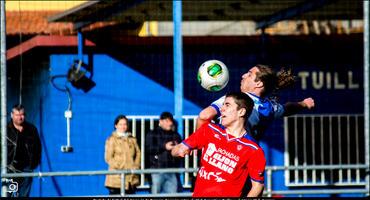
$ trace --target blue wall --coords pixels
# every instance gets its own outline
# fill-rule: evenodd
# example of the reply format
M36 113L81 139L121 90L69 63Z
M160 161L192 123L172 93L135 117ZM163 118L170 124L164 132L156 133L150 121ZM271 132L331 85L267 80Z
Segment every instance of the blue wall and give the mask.
M71 122L71 143L74 148L74 153L61 153L60 147L66 144L66 121L64 113L68 106L68 99L66 93L59 91L49 83L47 88L48 94L43 98L42 107L42 130L44 153L41 167L41 171L106 170L107 166L104 160L104 148L105 140L112 132L114 119L118 114L133 115L158 115L165 110L173 112L173 92L146 77L122 63L118 62L107 55L98 54L93 56L92 63L94 72L93 77L96 86L87 93L76 89L67 82L67 87L71 88L72 98L72 106L73 116ZM33 195L40 196L96 195L107 194L107 190L104 187L104 176L85 177L66 178L62 177L51 178L35 181ZM50 55L51 76L65 74L76 55ZM189 101L184 101L184 113L187 115L199 113L200 108ZM65 85L66 78L55 79L55 84L61 87Z

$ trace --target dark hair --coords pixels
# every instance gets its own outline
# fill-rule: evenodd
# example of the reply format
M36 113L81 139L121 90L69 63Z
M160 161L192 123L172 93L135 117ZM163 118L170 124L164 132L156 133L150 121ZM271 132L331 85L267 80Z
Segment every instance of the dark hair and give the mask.
M114 128L116 124L117 126L118 123L121 119L125 119L127 123L128 121L128 120L126 116L124 115L119 115L115 118L114 123Z
M173 121L174 121L173 116L170 112L162 112L160 116L161 121L162 120L165 119L169 119Z
M287 69L282 68L276 73L270 66L258 64L258 65L254 66L258 68L259 72L256 73L256 81L261 81L264 85L264 90L263 95L266 95L277 92L277 91L282 89L287 88L293 85L295 81L295 77L292 73L291 69Z
M243 108L247 109L246 110L246 112L244 116L242 117L247 118L248 118L253 110L254 104L253 100L246 94L242 92L231 92L226 94L226 97L232 97L237 105L237 109L239 110Z
M25 110L24 106L21 104L17 104L12 107L12 113L13 111L13 110L22 111L20 110Z

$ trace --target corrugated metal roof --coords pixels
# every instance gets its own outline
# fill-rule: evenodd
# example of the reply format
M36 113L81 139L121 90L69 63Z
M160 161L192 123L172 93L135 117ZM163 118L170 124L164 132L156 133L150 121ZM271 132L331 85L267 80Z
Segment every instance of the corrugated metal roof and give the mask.
M57 35L68 35L74 33L73 28L73 24L70 22L64 22L48 23L47 18L56 14L56 11L20 11L22 12L16 11L6 11L6 29L7 35L20 34L18 33L27 34L34 34Z
M233 0L200 0L198 1L186 0L182 2L183 16L183 21L245 20L251 20L260 23L265 23L274 20L281 19L320 20L343 19L347 20L356 19L363 19L363 1L351 0L241 0L237 1ZM166 0L128 0L124 1L114 0L109 1L95 1L86 3L49 18L49 22L73 22L76 28L83 27L93 22L102 21L115 21L119 23L138 23L146 21L172 21L172 1Z

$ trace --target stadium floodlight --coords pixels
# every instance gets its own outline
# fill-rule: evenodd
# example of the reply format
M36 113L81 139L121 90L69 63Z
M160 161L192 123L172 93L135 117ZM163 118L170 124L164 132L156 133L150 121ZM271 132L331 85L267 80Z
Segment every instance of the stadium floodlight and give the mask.
M72 86L73 86L78 89L81 89L86 93L92 89L96 84L93 80L92 82L91 76L89 77L86 76L87 73L89 73L88 69L88 65L82 62L82 60L75 60L72 65L70 69L68 70L67 77L68 81L71 82Z

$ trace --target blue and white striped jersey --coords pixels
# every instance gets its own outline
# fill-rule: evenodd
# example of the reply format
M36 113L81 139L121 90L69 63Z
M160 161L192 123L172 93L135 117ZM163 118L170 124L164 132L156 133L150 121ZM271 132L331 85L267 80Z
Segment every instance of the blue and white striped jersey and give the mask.
M263 133L272 121L275 119L283 117L285 111L284 106L273 100L266 98L261 98L255 95L250 93L246 93L254 102L254 108L251 114L248 119L246 127L247 131L252 134L254 138L258 140L262 137ZM212 103L211 106L216 109L217 113L216 117L219 122L220 112L221 107L225 99L225 95Z

